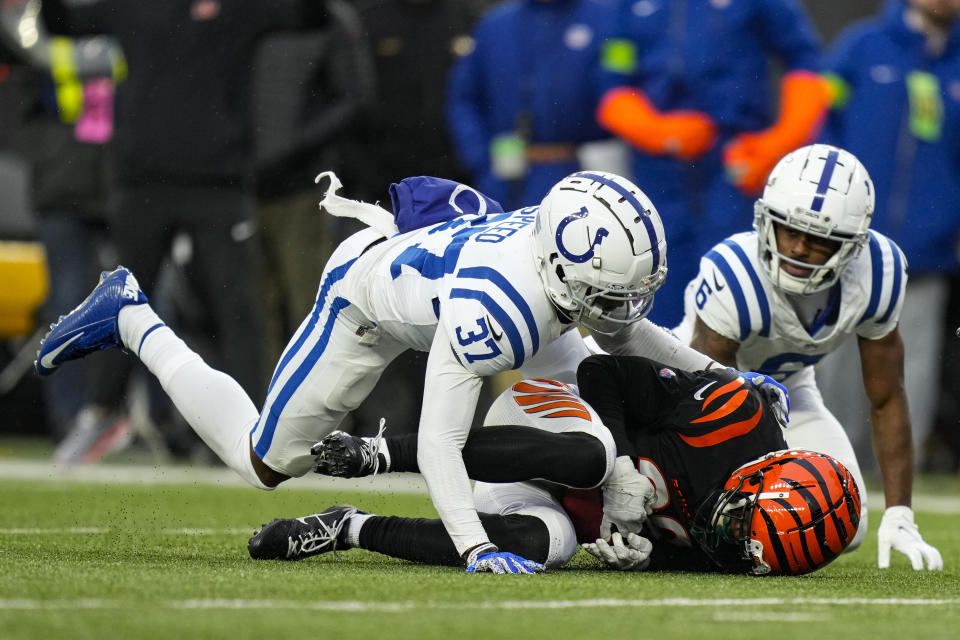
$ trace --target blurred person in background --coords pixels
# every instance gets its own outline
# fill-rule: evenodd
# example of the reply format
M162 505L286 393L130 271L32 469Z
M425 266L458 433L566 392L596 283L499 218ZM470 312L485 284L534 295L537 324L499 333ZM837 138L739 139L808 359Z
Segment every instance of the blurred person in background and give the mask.
M428 175L465 182L467 177L457 160L444 120L445 98L450 68L473 49L470 31L482 12L483 3L476 0L355 0L363 34L374 65L375 99L362 119L356 120L342 149L344 164L342 176L359 199L367 201L385 200L387 185L412 175Z
M614 37L605 44L601 61L604 93L596 114L600 124L632 145L632 177L647 185L664 218L670 221L668 241L678 256L701 256L716 242L750 225L754 197L759 194L772 167L784 154L814 139L828 107L828 92L816 72L819 68L819 42L814 27L798 0L710 0L619 0ZM650 317L662 326L676 326L683 316L683 289L697 273L696 259L671 261L671 274ZM770 85L770 58L781 65L779 109Z
M285 0L266 3L255 0L168 0L157 3L133 3L120 0L42 0L42 14L50 31L67 35L110 34L119 43L129 66L129 77L117 90L115 130L112 145L115 167L109 226L121 262L134 269L145 283L154 284L175 233L186 233L193 245L191 285L208 306L221 363L254 398L262 398L260 346L249 341L260 333L258 278L259 254L253 220L253 191L251 187L251 130L248 111L253 56L258 39L268 30L323 23L324 3L308 0ZM74 426L66 462L80 459L110 428L109 414L122 404L124 383L130 370L129 363L98 359L86 405L98 420Z
M81 38L51 37L36 18L36 1L7 2L0 10L0 36L33 70L32 80L21 123L13 133L13 148L28 162L30 170L30 204L37 223L39 237L45 247L50 277L49 292L39 325L56 321L55 312L80 304L86 283L116 259L106 226L108 187L106 145L113 133L113 98L115 82L122 81L126 67L117 43L103 36ZM82 413L89 365L83 362L66 373L63 378L43 381L43 394L48 426L55 441L60 443L73 425L94 420L92 412ZM116 444L127 438L127 420L114 422L110 435Z
M318 29L276 32L265 37L257 49L253 79L253 118L257 212L263 255L262 307L265 333L264 352L265 362L277 361L289 337L311 309L316 295L315 277L344 236L342 219L321 214L318 205L321 193L313 178L322 171L342 169L342 147L349 142L348 131L368 120L374 97L375 84L370 57L356 10L344 0L321 0L329 16L329 23Z
M450 68L472 49L471 29L481 14L483 3L475 0L355 0L362 35L373 62L373 99L343 134L336 150L342 169L339 173L353 194L363 201L391 203L386 187L408 176L425 175L467 182L465 173L457 161L444 121L445 94ZM379 383L364 402L347 419L345 427L353 433L373 435L382 415L408 416L411 420L395 420L391 429L401 430L419 416L426 362L426 354L408 350L391 363ZM359 229L355 221L323 215L323 220L341 238ZM490 402L485 388L479 402L481 410Z
M620 167L588 161L591 166L581 166L582 144L611 139L595 121L594 114L598 92L596 66L600 48L611 28L612 4L601 0L510 0L490 9L473 31L473 49L452 68L447 99L447 120L458 156L471 175L471 184L509 209L540 200L554 183L579 168L624 172Z
M45 415L41 383L26 375L28 360L35 349L35 342L43 328L41 307L48 293L49 273L37 222L31 206L31 167L18 148L17 142L25 120L36 104L41 74L26 60L20 44L10 37L14 32L0 28L0 416L0 434L45 435L50 416ZM7 26L7 13L17 8L0 3L0 22Z
M951 279L960 273L956 247L960 230L960 8L960 0L899 0L887 3L875 17L850 26L838 37L825 61L832 88L833 106L822 138L854 152L867 167L876 184L876 207L872 227L900 245L909 264L910 279L899 327L906 348L905 383L910 406L914 456L922 465L936 415L945 332L954 330L957 318L945 318ZM827 404L858 438L854 444L869 453L869 405L863 393L856 341L852 340L824 361L818 373Z

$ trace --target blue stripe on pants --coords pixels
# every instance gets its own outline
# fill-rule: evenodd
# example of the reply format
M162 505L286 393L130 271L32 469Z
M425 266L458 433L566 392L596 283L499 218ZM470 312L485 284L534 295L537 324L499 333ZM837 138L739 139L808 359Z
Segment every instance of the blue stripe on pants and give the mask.
M307 338L313 330L318 320L330 289L332 285L343 278L356 259L355 258L333 269L326 276L319 291L309 322L295 344L285 352L278 365L268 388L268 396L281 373L290 361L294 354L298 352Z
M255 452L262 460L270 448L279 418L287 404L325 352L336 320L341 310L351 304L348 300L338 296L331 303L323 330L317 342L297 369L283 385L276 397L265 409L267 413L265 421L262 415L261 420L254 427L254 432L262 421L264 426L261 435L254 448Z

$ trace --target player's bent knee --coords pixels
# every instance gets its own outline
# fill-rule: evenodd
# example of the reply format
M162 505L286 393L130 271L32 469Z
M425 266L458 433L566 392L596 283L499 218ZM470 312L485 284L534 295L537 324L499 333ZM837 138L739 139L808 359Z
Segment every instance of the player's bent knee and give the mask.
M257 487L264 489L272 489L291 477L280 473L270 468L259 458L251 446L249 456L250 462L256 477L263 486ZM250 482L255 486L257 484Z
M501 549L518 555L526 559L546 564L550 554L550 536L548 528L542 520L534 516L518 514L502 515L480 514L481 521L491 541Z
M533 517L538 520L546 527L549 541L549 545L546 558L543 562L548 569L560 567L566 564L576 552L578 548L576 532L570 518L562 510L547 506L531 506L523 509L521 514Z
M617 454L616 446L611 433L606 429L592 435L593 435L597 444L602 450L602 454L603 468L600 480L593 485L594 487L599 486L605 482L611 474L616 460Z
M531 506L523 508L523 513L516 513L503 516L490 516L481 513L481 520L492 542L500 548L545 565L548 569L561 567L569 561L577 551L576 533L570 520L558 510L546 507Z
M567 471L573 476L560 483L570 487L586 489L600 486L607 478L611 472L616 457L615 448L612 441L608 444L591 433L577 432L567 432L559 435L575 453L577 464L571 466Z

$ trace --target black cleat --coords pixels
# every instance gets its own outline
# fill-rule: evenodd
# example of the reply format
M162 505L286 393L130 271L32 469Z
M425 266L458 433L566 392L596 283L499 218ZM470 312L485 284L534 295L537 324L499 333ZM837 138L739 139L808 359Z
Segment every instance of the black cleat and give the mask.
M365 477L389 470L383 440L384 425L385 421L381 419L380 429L377 435L371 438L354 436L342 431L333 431L310 449L315 458L315 470L318 474L336 477L349 478Z
M351 516L360 512L351 505L337 505L317 514L291 519L276 519L262 527L248 542L248 550L251 558L266 560L298 560L332 551L349 549L341 535Z

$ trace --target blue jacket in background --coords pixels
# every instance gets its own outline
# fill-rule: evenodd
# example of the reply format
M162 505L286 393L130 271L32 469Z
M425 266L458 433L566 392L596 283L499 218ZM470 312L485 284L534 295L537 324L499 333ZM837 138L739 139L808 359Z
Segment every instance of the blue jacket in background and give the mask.
M727 180L722 162L722 147L737 133L762 130L772 125L778 114L777 91L771 89L768 60L777 60L782 71L819 70L820 40L807 14L797 0L624 0L618 3L615 38L627 42L630 55L611 59L605 56L601 85L603 91L620 86L639 88L660 111L691 109L706 113L717 123L719 138L710 152L690 163L633 151L633 179L650 197L662 216L667 233L669 275L650 316L653 321L673 327L682 317L682 290L696 274L700 256L730 234L749 229L753 219L753 200L744 196Z
M905 2L894 1L876 18L853 25L839 36L827 61L827 68L838 77L841 95L824 131L824 140L853 152L869 171L877 192L876 209L871 227L892 238L907 255L911 274L957 271L956 243L960 226L960 24L956 25L942 55L936 58L925 50L925 36L908 28L904 20ZM926 106L918 103L914 107L926 111L930 125L918 127L912 120L908 84L917 75L928 80L935 78L939 97Z
M538 203L558 180L580 168L576 162L531 166L525 179L513 185L491 174L490 143L498 135L525 129L529 143L579 143L611 137L596 124L594 114L598 98L597 63L600 47L609 28L612 5L602 0L555 0L546 3L533 0L513 0L494 7L479 23L473 33L476 49L459 61L452 71L448 88L447 119L458 155L473 177L474 184L482 192L503 204L507 210Z

